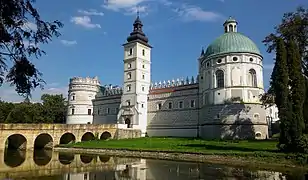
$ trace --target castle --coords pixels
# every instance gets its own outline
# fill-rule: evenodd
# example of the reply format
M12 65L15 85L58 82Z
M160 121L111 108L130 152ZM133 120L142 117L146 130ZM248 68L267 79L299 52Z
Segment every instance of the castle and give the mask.
M67 124L117 124L123 128L140 129L143 136L199 137L212 139L221 138L233 139L238 138L249 138L264 139L268 138L268 123L266 117L266 112L259 99L259 95L264 93L262 56L257 46L249 38L238 32L237 21L231 17L225 21L223 34L207 47L206 51L202 50L199 60L199 72L196 77L151 83L151 46L147 37L142 30L143 25L138 15L133 25L133 29L124 45L124 80L123 87L101 86L98 78L88 78L75 77L70 79Z

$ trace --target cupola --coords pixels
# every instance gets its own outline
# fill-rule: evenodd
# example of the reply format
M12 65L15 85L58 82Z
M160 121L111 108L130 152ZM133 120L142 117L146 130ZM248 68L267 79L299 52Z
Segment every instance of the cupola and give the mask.
M233 32L237 32L237 24L238 24L236 20L230 16L224 23L223 25L224 27L224 32L226 33Z

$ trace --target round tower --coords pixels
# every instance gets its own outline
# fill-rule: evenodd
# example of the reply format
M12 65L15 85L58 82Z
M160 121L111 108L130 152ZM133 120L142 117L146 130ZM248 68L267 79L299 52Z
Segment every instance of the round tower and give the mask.
M70 79L68 94L68 104L67 119L66 123L69 124L92 124L93 120L93 105L92 101L99 90L100 84L100 83L97 77L92 78L88 77L84 78L80 77L74 77Z
M263 58L256 44L248 37L238 32L237 21L231 17L224 22L224 33L210 44L205 52L200 55L199 62L199 73L200 78L199 89L201 106L200 115L204 122L199 122L202 124L210 124L201 128L203 135L210 138L253 138L264 139L268 137L268 129L265 114L265 110L262 106L259 99L260 95L264 93L263 80Z

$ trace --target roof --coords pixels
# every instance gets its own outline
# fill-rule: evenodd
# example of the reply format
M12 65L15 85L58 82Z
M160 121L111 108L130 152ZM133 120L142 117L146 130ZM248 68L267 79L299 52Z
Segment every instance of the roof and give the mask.
M262 56L259 49L256 45L251 39L240 33L236 32L227 32L222 35L215 40L214 41L214 42L209 45L205 53L205 57L207 58L212 57L218 55L229 53L249 53L256 54Z

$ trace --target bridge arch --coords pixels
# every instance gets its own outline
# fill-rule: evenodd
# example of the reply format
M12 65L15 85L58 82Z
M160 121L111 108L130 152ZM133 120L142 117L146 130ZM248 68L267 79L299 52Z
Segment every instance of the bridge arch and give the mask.
M94 134L90 132L87 132L82 136L81 141L90 141L95 139L95 138Z
M111 138L112 137L110 133L107 131L106 131L102 133L100 137L101 140L107 140Z
M52 149L53 145L53 140L52 136L47 133L41 133L43 134L39 134L36 138L34 144L34 149Z
M99 158L100 161L104 163L107 163L110 159L112 157L104 155L100 155Z
M40 166L44 166L48 164L51 161L52 157L52 150L38 150L34 149L33 154L33 159L36 165Z
M13 134L11 135L7 138L7 139L5 144L6 148L11 149L26 149L27 147L27 140L23 135L19 134Z
M81 153L80 158L81 162L85 164L91 163L94 158L95 157L97 156L89 155L82 155Z
M58 158L60 163L64 165L68 165L72 163L73 162L75 158L75 154L67 153L59 153Z
M58 144L67 144L74 143L76 140L76 138L74 134L68 132L64 134L63 134L60 139L60 143Z
M15 149L5 149L4 154L4 162L6 165L10 167L15 168L21 165L25 162L26 158L26 153L27 153L26 151L22 151Z

